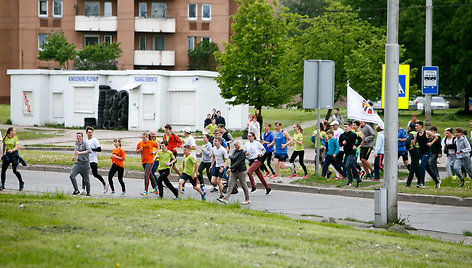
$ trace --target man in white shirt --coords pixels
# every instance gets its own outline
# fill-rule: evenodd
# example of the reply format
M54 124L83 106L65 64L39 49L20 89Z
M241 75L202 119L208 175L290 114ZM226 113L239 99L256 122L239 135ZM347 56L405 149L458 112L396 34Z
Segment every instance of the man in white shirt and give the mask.
M98 169L97 162L98 164L97 152L101 152L101 149L99 141L94 137L93 136L94 130L92 127L88 126L86 128L87 139L86 137L84 140L90 146L91 150L89 154L90 163L90 167L92 171L92 175L96 178L102 183L104 188L103 192L104 194L108 192L108 185L100 174L98 174ZM83 183L83 189L82 194L85 194L85 186Z

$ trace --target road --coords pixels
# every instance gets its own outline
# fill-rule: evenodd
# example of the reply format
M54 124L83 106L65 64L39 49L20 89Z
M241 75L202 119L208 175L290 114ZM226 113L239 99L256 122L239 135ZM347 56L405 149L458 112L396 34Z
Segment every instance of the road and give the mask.
M251 195L250 209L295 215L312 215L342 219L350 218L362 221L374 221L374 203L372 199L316 194L282 191L273 191L270 196L265 196L265 191L259 189ZM472 231L472 207L456 207L407 202L399 202L399 217L407 220L407 224L419 229L457 234L461 234L465 231ZM25 190L32 191L47 192L62 191L68 193L72 193L72 186L69 178L69 174L53 172L21 170L25 183ZM143 188L143 180L125 178L127 193L125 198L141 198L139 194ZM91 177L92 197L111 197L110 193L103 195L103 188L98 180ZM18 188L18 181L9 168L7 172L6 191ZM186 191L183 198L191 198L199 199L199 195L187 184ZM243 201L244 197L241 190L237 195L232 196L230 202ZM118 181L115 176L114 182L116 193L114 198L118 198L121 191ZM207 193L207 201L212 202L218 197L218 193ZM173 198L169 191L164 188L166 198ZM80 186L81 179L80 174L77 179ZM145 198L158 198L153 195Z

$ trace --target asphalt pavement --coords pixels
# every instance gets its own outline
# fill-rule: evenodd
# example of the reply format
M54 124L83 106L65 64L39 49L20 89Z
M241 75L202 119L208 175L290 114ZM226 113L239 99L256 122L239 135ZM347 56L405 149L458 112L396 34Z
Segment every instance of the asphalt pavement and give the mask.
M250 194L251 203L248 207L255 210L266 211L281 213L295 217L332 217L338 219L353 219L359 221L368 222L374 220L374 201L371 199L329 195L275 190L267 197L264 190L259 189L255 192ZM472 232L472 207L461 207L405 202L399 202L399 218L406 220L407 224L417 229L451 234L462 235L464 231ZM72 186L69 178L69 174L56 172L21 170L25 183L25 191L52 192L58 191L68 193L72 193ZM116 194L112 196L109 192L103 195L103 188L100 182L95 178L91 177L91 192L93 197L120 198L120 186L115 176L114 182ZM144 188L143 179L125 179L127 191L124 198L142 198L139 194ZM18 187L18 182L15 176L8 169L5 192L15 192ZM200 199L199 195L188 183L183 198L189 198ZM208 192L209 186L207 186L207 202L216 202L218 194ZM236 195L230 197L230 202L242 202L244 198L242 191ZM172 199L173 195L164 187L165 198ZM150 195L146 198L158 199L156 195ZM80 186L81 179L80 174L77 179ZM465 237L468 243L472 242L470 238Z

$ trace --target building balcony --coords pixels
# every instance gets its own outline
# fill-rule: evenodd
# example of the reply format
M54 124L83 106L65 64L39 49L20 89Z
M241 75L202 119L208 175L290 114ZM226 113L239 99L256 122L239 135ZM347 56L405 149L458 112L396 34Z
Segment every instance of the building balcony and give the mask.
M141 50L135 50L134 53L134 65L149 66L175 66L175 51L169 51Z
M117 17L115 16L75 16L75 31L79 31L110 32L117 32Z
M136 17L135 20L135 32L141 32L164 33L175 33L176 31L176 26L175 18L148 18Z

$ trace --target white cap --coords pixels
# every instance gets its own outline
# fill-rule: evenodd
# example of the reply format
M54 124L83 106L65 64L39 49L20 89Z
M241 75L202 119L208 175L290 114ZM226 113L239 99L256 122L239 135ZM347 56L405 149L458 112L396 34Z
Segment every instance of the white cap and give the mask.
M187 127L183 129L183 131L190 134L191 132L192 134L192 130L188 127Z
M335 125L339 125L339 122L336 120L335 120L329 124L331 125L329 126Z

